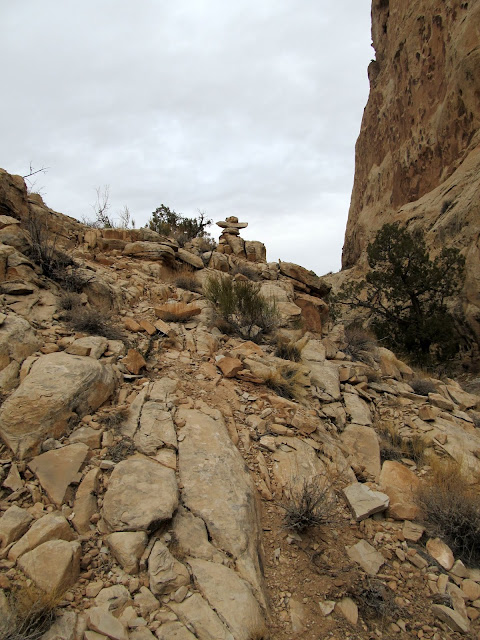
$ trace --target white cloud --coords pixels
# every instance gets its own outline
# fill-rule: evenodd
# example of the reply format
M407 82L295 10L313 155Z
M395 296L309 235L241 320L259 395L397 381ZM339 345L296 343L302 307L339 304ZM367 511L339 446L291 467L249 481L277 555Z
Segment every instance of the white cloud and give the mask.
M79 217L89 213L97 185L109 184L113 212L127 203L137 223L144 223L161 202L192 216L199 207L216 220L233 214L251 223L245 235L266 242L269 259L294 260L320 273L338 269L353 177L354 147L368 90L366 68L370 55L370 0L276 0L225 2L218 0L184 0L174 3L139 0L134 4L125 0L84 1L75 5L57 0L25 0L4 5L0 27L0 51L3 61L3 98L0 108L2 148L1 166L12 172L26 173L29 162L50 167L49 173L38 181L45 185L45 199L52 208Z

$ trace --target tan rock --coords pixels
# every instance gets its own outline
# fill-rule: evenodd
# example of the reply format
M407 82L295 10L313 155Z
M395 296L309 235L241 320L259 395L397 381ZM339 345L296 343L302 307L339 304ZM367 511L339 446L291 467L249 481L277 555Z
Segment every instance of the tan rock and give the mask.
M177 252L177 257L183 262L190 265L197 269L203 269L204 265L202 259L198 256L180 247Z
M372 424L371 412L366 402L354 393L344 393L343 398L345 405L347 414L350 418L351 422L357 425L363 425L367 426Z
M73 431L68 440L70 444L82 443L86 445L89 449L99 449L101 445L102 431L94 429L88 426L81 426Z
M212 411L215 418L195 410L179 409L176 419L186 422L181 432L184 438L179 444L179 468L180 480L183 485L182 498L185 506L203 519L214 544L234 557L239 574L254 586L257 597L264 598L263 587L258 552L260 545L260 526L256 500L256 490L250 474L246 473L243 460L230 438L221 413Z
M125 586L119 584L113 586L101 589L95 598L95 605L108 611L112 611L124 607L130 600L130 594L128 590Z
M180 622L166 622L161 625L157 630L156 635L159 640L195 640L195 636Z
M42 486L51 500L58 506L62 504L68 487L76 478L78 472L88 453L88 446L80 443L65 446L60 449L49 451L36 457L29 463L29 467L36 475Z
M291 263L279 261L279 268L281 273L286 276L307 286L310 291L320 296L326 296L329 292L331 287L327 282L310 271L298 265Z
M351 625L355 626L358 621L358 608L354 601L350 597L346 597L335 604L335 610L339 612Z
M15 561L23 554L34 549L44 543L55 540L62 540L71 541L75 539L75 535L64 516L58 513L51 513L43 516L36 521L32 525L25 535L10 549L8 556L9 560Z
M99 359L107 349L108 343L107 338L100 336L87 336L85 337L76 339L66 350L66 352L74 355L87 356L91 357L95 359Z
M30 355L39 349L42 345L41 341L36 335L34 330L27 320L10 312L4 319L0 327L0 370L12 360L20 364Z
M174 558L165 545L157 539L150 554L148 563L149 583L151 592L155 595L160 595L174 591L183 585L190 584L190 574L184 565Z
M341 435L342 441L351 453L351 457L359 467L364 468L374 479L378 479L381 470L380 461L380 447L378 437L374 429L370 427L356 424L347 426Z
M230 378L234 377L239 371L243 369L243 365L242 361L237 358L224 357L216 361L216 366L220 369L222 373L226 378Z
M384 511L389 507L389 498L386 494L370 489L367 485L356 482L343 489L343 493L347 501L347 503L353 515L357 521L363 520L376 513Z
M107 611L100 607L92 607L86 611L88 628L113 640L128 640L128 633L120 621Z
M80 567L81 547L78 542L68 542L64 540L54 540L42 544L21 556L18 561L18 565L27 576L32 579L39 588L48 593L61 594L76 582L79 575Z
M454 631L462 633L468 633L470 629L469 621L456 611L444 605L434 604L432 606L432 611L434 615L444 622Z
M180 603L174 601L169 603L169 606L183 624L193 631L196 636L201 639L226 640L231 640L232 636L216 614L200 594L195 593Z
M378 572L380 568L384 563L385 559L381 553L380 553L365 540L358 541L358 543L347 549L347 554L350 558L352 560L358 563L363 568L365 572L374 577Z
M137 259L142 259L156 261L161 261L167 264L173 264L175 255L173 249L165 244L155 242L141 241L129 243L124 247L123 252L124 255L131 256Z
M137 530L148 531L153 524L159 525L163 521L170 519L178 504L178 490L174 471L165 467L145 456L138 454L117 464L111 476L103 504L103 517L112 531L133 531ZM156 487L154 492L151 487Z
M142 319L139 323L141 328L150 336L154 335L157 331L156 327L150 322L146 320Z
M190 559L189 564L193 573L195 582L201 594L227 625L236 640L249 640L255 637L261 638L266 631L264 619L259 605L246 582L241 579L236 572L223 565L198 559Z
M414 542L418 542L422 536L425 531L425 527L417 523L412 522L406 519L403 526L402 532L405 539L406 540Z
M43 356L34 363L29 373L17 389L3 404L0 410L0 434L13 451L21 457L38 452L43 439L62 435L74 413L81 417L99 407L112 393L114 386L114 375L111 366L105 365L94 359L75 356L60 352Z
M454 556L451 550L442 540L437 538L427 540L426 547L427 551L442 567L448 571L453 567L454 561Z
M138 375L143 368L147 366L146 362L142 355L135 349L129 349L127 355L122 359L122 363L127 369L131 374Z
M394 461L387 461L383 463L379 481L382 490L388 495L390 500L389 511L389 515L394 518L402 520L407 519L413 520L419 515L419 509L415 499L415 494L420 484L419 480L413 472L401 463Z
M113 554L125 572L132 575L138 573L140 559L147 545L148 537L144 531L137 532L118 532L107 536L106 541Z
M100 468L93 468L85 475L78 488L76 493L74 505L74 516L72 521L75 528L80 534L88 532L91 529L90 520L93 514L97 512L97 495L99 487Z
M450 400L449 400L440 394L436 393L429 393L428 396L429 401L433 406L437 407L446 411L453 411L455 408L455 404Z
M426 421L426 422L435 420L437 416L437 411L435 408L428 405L423 405L419 408L419 412L418 414L420 419Z
M176 450L177 446L177 437L171 414L170 412L164 410L162 405L156 402L149 401L144 404L142 410L139 423L139 427L134 437L134 441L135 445L140 452L146 455L154 456L159 448L164 447L168 447Z
M4 513L0 519L0 548L5 547L19 539L28 529L34 518L25 510L15 505L11 505Z
M134 318L128 316L124 318L124 327L129 331L133 332L137 332L141 331L142 327L141 326Z

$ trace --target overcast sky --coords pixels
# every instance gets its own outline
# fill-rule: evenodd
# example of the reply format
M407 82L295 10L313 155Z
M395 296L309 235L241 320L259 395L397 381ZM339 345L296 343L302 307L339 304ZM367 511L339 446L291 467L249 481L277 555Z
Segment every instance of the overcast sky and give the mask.
M339 269L354 170L354 147L368 93L367 65L375 53L370 46L370 0L175 0L84 0L75 3L62 0L2 1L0 8L0 54L2 61L2 98L0 102L0 166L12 173L27 174L29 165L50 167L35 183L50 208L78 218L91 217L96 187L109 185L112 217L127 204L138 227L143 225L161 202L188 216L195 216L199 208L216 221L233 214L250 224L241 237L265 242L269 261L283 260L296 262L320 274Z

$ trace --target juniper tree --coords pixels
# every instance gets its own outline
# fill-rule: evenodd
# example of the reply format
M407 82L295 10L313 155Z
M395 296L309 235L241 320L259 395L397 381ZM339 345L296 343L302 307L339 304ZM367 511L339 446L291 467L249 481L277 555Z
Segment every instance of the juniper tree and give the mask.
M431 359L444 360L455 354L459 347L459 336L452 316L447 309L446 300L456 293L462 284L465 264L465 259L456 248L444 248L438 256L432 260L427 249L423 232L419 230L409 231L397 223L391 224L387 223L378 232L374 240L367 248L368 264L370 268L363 281L346 283L332 299L333 306L344 305L353 308L362 308L370 311L371 325L378 337L382 338L392 347L411 354L421 363Z

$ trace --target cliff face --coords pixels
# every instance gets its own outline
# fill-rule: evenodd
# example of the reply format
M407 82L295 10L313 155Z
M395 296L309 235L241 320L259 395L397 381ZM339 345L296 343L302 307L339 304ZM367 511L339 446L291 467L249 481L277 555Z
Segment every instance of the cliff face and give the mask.
M343 268L361 267L365 257L365 248L385 222L401 221L409 225L422 227L433 254L446 244L459 247L466 256L468 277L465 287L464 310L480 334L478 315L480 304L480 203L478 197L480 182L480 3L455 0L372 0L372 37L377 59L369 64L370 93L356 147L356 170L343 252Z

